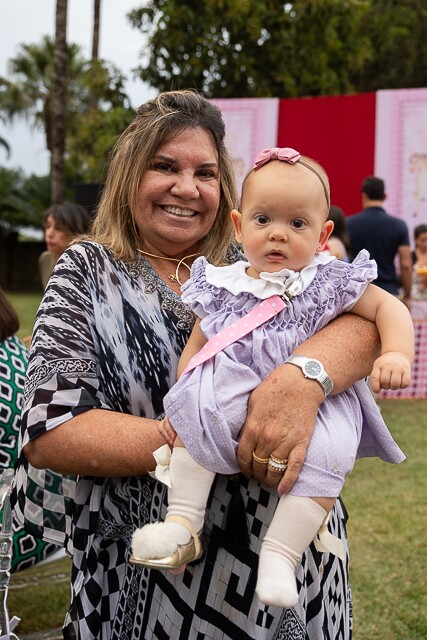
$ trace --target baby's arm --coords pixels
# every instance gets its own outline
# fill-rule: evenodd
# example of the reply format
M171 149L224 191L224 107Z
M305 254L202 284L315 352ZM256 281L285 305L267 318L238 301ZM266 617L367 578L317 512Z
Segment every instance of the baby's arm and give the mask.
M395 390L409 386L411 377L411 366L414 356L414 332L412 319L406 306L398 299L375 285L369 284L366 290L357 303L352 308L350 312L375 322L381 338L381 356L375 360L371 376L371 384L373 392L379 392L382 388Z
M182 374L192 357L198 353L207 342L207 340L205 336L202 332L200 328L200 319L198 318L194 326L187 343L182 353L178 364L177 373L177 378L179 378Z

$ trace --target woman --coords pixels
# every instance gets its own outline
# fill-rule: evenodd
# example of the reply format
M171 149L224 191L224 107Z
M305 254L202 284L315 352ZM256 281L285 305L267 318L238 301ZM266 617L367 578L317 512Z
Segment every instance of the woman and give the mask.
M232 232L229 213L237 201L231 162L224 144L224 124L219 109L192 91L167 92L141 106L135 119L117 141L90 242L77 243L63 254L48 285L37 319L31 351L23 413L23 452L17 478L17 512L29 527L66 545L73 557L71 605L65 621L64 638L104 639L201 638L247 639L296 638L305 628L309 638L349 638L351 622L346 564L313 551L304 557L298 576L302 594L297 608L284 611L262 607L253 592L261 522L270 519L277 501L277 492L259 484L266 471L253 465L252 451L290 458L283 485L289 489L296 480L324 392L318 383L304 378L295 366L280 366L253 394L239 450L240 465L247 477L240 480L251 521L251 548L233 556L221 531L232 484L227 477L218 477L212 492L207 519L204 559L180 575L151 571L129 564L131 531L165 514L164 486L146 475L156 466L152 453L165 442L156 421L163 413L162 399L175 380L178 360L195 319L180 300L180 284L186 281L196 255L203 254L216 264L225 263ZM354 336L362 334L357 318L322 331L323 339L299 347L299 353L321 358L338 391L369 372L378 341L368 322L362 344L355 344ZM45 468L63 474L63 499L49 489L50 476ZM332 516L332 530L345 539L343 510L339 504ZM44 486L44 493L36 491L36 479ZM343 341L342 356L335 344Z
M411 311L412 318L416 321L427 319L427 224L420 224L414 228L414 238L415 246L412 252L411 251L413 268L412 275L412 285L411 294L412 298Z
M413 284L412 297L414 301L427 300L427 225L421 224L414 228L414 237L415 247L412 253L413 271Z
M334 228L328 240L328 249L331 255L335 256L338 259L348 262L350 261L350 240L347 228L344 211L339 207L331 205L329 211L328 220L334 221Z
M40 278L42 282L43 288L45 288L54 267L57 261L62 254L68 247L75 236L84 234L88 232L91 220L90 212L82 206L72 203L65 202L61 204L54 204L45 211L43 215L44 237L47 246L47 250L40 255L38 263Z
M27 349L15 334L19 328L19 321L15 310L12 306L1 287L0 288L0 474L3 470L13 468L18 457L18 440L22 397L24 389L25 374L28 360ZM53 554L59 548L51 544L34 538L14 523L13 548L11 571L14 572L31 566Z

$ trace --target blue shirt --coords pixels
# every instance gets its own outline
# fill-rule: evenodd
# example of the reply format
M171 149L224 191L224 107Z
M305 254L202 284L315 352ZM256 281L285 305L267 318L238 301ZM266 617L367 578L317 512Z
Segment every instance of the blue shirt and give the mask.
M347 225L350 238L352 255L356 256L362 249L367 249L371 257L377 262L378 270L378 277L373 283L396 296L399 291L399 283L394 262L395 257L400 247L410 245L408 230L406 223L402 220L390 215L381 207L368 207L361 212L347 219Z

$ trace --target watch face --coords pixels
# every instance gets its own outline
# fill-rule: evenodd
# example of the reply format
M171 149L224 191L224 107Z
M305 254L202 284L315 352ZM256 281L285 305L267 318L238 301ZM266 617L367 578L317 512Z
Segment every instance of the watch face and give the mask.
M318 376L322 373L322 368L321 364L313 360L309 360L304 366L304 369L307 375L310 377L316 378Z

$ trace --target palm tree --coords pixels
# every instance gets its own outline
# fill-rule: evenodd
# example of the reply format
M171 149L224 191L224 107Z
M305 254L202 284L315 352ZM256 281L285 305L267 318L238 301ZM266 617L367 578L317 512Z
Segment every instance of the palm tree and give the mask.
M60 203L65 201L65 163L64 154L65 150L67 95L67 49L66 36L67 14L67 0L56 0L56 26L54 59L52 114L52 154L51 159L52 203Z
M86 180L93 182L102 181L105 162L119 132L127 126L134 114L124 89L125 78L115 66L104 60L84 60L79 45L67 44L66 147L67 176L71 179ZM52 115L54 56L55 47L52 39L46 35L40 44L21 44L17 55L8 62L10 79L0 78L0 117L10 121L23 117L34 127L44 131L47 150L52 154L54 145L52 138Z
M52 152L52 130L51 125L54 55L54 41L48 36L43 36L41 44L21 44L17 55L9 60L9 73L12 79L0 78L0 110L5 120L13 121L21 116L31 123L33 127L42 130L45 135L47 151ZM81 49L76 43L67 46L68 105L69 113L80 109L78 85L85 71L86 63L81 54Z
M93 29L92 52L92 61L97 60L99 56L99 45L100 23L100 10L101 0L94 0L94 24Z
M10 156L10 147L6 139L1 136L0 137L0 146L4 148L6 152L8 159ZM5 122L5 120L4 116L0 115L0 121Z

